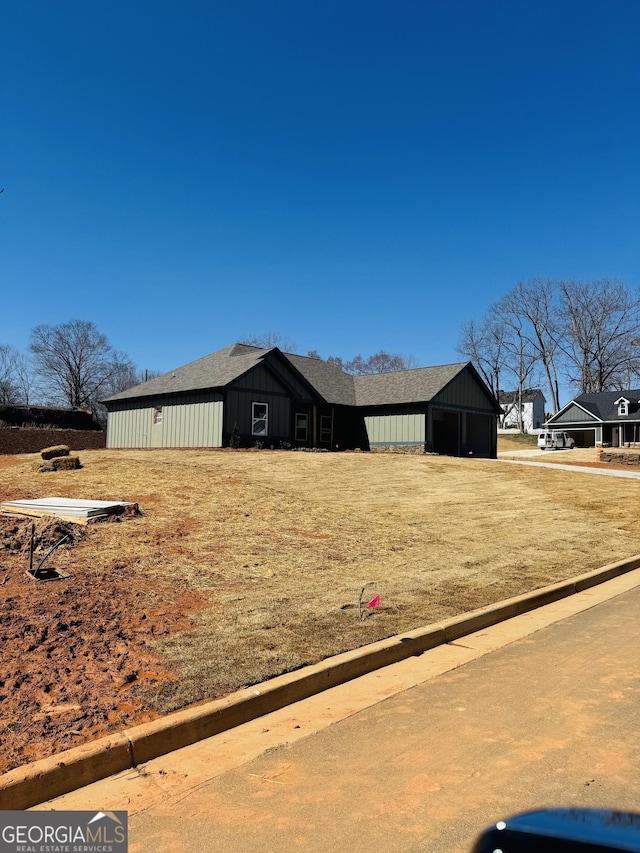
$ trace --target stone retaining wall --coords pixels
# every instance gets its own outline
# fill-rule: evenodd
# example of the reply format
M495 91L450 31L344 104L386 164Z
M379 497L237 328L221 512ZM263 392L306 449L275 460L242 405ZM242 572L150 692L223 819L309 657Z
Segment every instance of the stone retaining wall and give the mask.
M615 452L607 450L602 450L597 454L598 461L608 463L631 466L636 466L640 465L640 452L635 451L631 452L622 450Z
M46 447L62 444L67 445L72 450L104 449L106 445L106 435L104 431L90 430L68 430L29 428L0 428L0 455L9 454L37 453Z

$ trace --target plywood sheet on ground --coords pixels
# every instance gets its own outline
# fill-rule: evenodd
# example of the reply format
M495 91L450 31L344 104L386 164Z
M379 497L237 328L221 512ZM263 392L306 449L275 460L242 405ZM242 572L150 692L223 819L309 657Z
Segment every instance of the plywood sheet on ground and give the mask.
M53 516L60 518L75 520L81 523L114 514L120 514L128 508L134 507L133 502L118 502L95 500L87 500L59 497L51 497L42 499L7 501L0 504L0 513L11 515L25 515L35 517Z

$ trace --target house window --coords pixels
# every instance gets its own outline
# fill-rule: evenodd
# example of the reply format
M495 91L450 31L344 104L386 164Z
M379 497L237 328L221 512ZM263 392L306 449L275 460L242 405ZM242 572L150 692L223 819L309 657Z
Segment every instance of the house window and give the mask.
M268 403L262 403L254 402L252 405L252 435L259 436L268 436Z
M163 415L163 411L162 406L155 406L153 414L153 424L158 425L162 424Z
M296 413L295 418L295 440L299 442L306 442L308 437L308 415L305 413Z
M628 415L628 401L623 399L619 401L618 408L618 416L624 416Z
M331 444L331 416L325 415L320 416L320 444Z

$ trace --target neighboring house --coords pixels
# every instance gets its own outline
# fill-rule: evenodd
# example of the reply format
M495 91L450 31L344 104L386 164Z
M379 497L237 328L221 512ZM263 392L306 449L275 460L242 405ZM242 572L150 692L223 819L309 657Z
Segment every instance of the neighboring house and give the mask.
M579 447L602 446L620 447L640 444L640 390L626 390L582 394L574 399L548 420L546 426L551 429L561 429L569 433Z
M545 420L545 407L546 399L539 388L522 390L522 428L526 432L541 428ZM517 391L498 391L498 401L502 411L500 419L500 425L502 429L519 429L518 408L519 396Z
M103 401L108 411L107 448L228 447L235 435L246 448L252 446L366 450L380 446L408 446L455 456L467 455L496 457L498 404L470 362L355 377L317 358L282 353L278 348L260 348L242 344L235 344Z

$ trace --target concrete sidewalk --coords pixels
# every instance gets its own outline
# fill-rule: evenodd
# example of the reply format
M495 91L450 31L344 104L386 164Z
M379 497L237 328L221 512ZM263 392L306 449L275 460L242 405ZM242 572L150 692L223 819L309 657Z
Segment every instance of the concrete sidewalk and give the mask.
M638 692L640 569L377 671L39 806L40 809L127 809L130 815L130 851L214 851L293 850L466 851L482 826L516 811L547 805L584 805L636 809L640 800L640 754Z
M509 464L532 466L533 467L543 467L562 470L577 473L597 475L630 479L640 479L640 471L607 469L591 467L584 465L575 465L551 462L536 461L532 461L528 458L529 454L524 454L518 458L514 458L513 454L509 454L508 459L506 455L498 456L497 462Z

